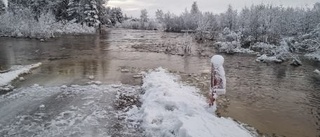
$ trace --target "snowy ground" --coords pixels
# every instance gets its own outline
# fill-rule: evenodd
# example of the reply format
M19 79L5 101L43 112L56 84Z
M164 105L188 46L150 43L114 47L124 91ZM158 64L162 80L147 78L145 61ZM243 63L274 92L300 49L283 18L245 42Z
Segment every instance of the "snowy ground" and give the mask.
M38 63L34 64L24 66L20 65L19 65L11 67L9 71L4 73L0 73L0 91L6 89L6 85L7 87L10 83L10 82L18 78L20 75L25 74L30 72L30 70L38 67L42 64L41 63Z
M219 118L212 112L213 108L209 112L206 101L196 88L178 82L178 78L162 69L158 69L145 75L143 86L109 85L103 85L95 84L84 86L72 85L74 86L48 87L44 87L36 85L27 88L17 89L4 95L0 96L0 128L0 136L34 136L38 137L47 136L102 136L106 137L111 136L157 136L178 137L187 136L191 137L234 136L256 136L241 125L229 118Z
M65 86L59 87L43 87L36 85L28 88L15 90L10 93L0 97L0 128L0 136L34 136L38 137L49 136L93 136L97 137L120 136L134 136L129 130L125 130L123 126L124 124L118 119L116 111L113 108L113 103L116 92L122 92L136 90L136 87L126 86L98 86L96 85L80 86L75 85L70 87Z
M208 104L205 99L196 88L179 83L177 77L167 73L164 69L159 69L146 75L142 88L144 92L140 99L142 106L138 107L135 106L126 112L127 116L127 120L137 127L141 127L145 130L145 134L148 136L182 137L235 137L242 137L255 136L256 134L249 131L244 127L240 125L236 122L229 118L219 118L214 113L215 108L208 108Z

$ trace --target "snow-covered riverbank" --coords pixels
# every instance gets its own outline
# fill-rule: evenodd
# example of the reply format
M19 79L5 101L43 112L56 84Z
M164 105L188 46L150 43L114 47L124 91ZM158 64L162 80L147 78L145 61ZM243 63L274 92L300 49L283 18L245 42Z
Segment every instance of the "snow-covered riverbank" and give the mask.
M45 38L43 39L55 37L65 34L94 34L95 32L95 28L93 27L88 27L87 25L83 25L71 21L66 23L59 21L59 22L55 20L53 15L51 13L43 14L39 17L38 21L29 16L27 11L23 12L19 12L15 14L10 12L0 15L0 37L11 37L34 38L38 38L40 39Z
M167 73L164 69L157 69L157 70L146 75L142 88L145 93L139 97L141 97L142 107L134 107L127 112L127 120L135 122L144 129L147 136L157 136L180 137L214 137L212 136L221 137L221 136L228 137L241 136L246 137L255 135L236 122L229 118L220 118L215 115L212 110L216 108L209 108L205 98L201 95L199 90L193 87L185 85L179 82L177 77Z
M115 85L94 85L81 86L75 85L71 86L51 87L44 87L37 85L30 87L21 89L17 89L0 97L0 124L2 128L0 130L0 136L14 136L18 135L33 136L111 136L115 135L126 136L138 136L142 135L149 136L169 136L176 137L183 136L196 137L200 136L204 137L221 136L253 136L253 134L241 125L229 118L220 118L207 110L207 106L206 99L202 96L196 88L179 83L177 77L167 73L164 69L157 69L157 70L147 74L144 79L144 83L142 87L137 86ZM113 108L116 98L115 93L134 93L140 96L141 107L134 107L125 113L127 117L124 121L118 118L118 115L124 112ZM135 131L137 127L141 127L140 132ZM139 95L141 90L145 91L143 95ZM130 127L135 122L136 126Z
M52 137L57 136L93 136L97 137L120 136L135 136L125 129L125 124L118 120L116 113L113 108L113 103L115 94L118 90L125 91L136 90L137 87L127 86L116 87L111 85L107 86L101 86L93 85L81 86L75 85L67 87L68 86L54 87L44 87L37 85L26 88L17 89L4 95L0 96L0 136L4 137L11 136L32 136L39 137L48 136Z
M18 78L20 75L25 74L30 72L30 70L31 70L40 66L41 66L41 63L38 63L34 64L24 66L20 65L19 65L11 67L9 71L8 69L8 72L0 73L0 91L6 89L5 86L9 85L11 81L12 81Z

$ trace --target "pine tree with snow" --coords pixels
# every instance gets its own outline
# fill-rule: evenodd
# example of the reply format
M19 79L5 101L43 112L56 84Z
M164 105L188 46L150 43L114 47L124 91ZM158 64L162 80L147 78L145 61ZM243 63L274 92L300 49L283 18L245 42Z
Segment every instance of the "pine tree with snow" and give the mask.
M74 0L68 0L67 3L67 19L70 20L74 19L76 17L74 17L76 13L76 8L77 6Z
M69 0L59 0L56 6L54 11L52 12L54 13L56 18L58 21L67 20L68 14L68 8Z
M92 1L87 2L84 7L84 22L89 26L95 26L95 27L99 26L100 23L99 18L99 12L97 6L97 2L94 0L90 0Z
M111 8L109 15L110 16L110 20L113 26L114 25L117 23L122 23L122 22L124 19L123 14L121 8Z
M115 15L116 21L120 23L122 23L122 22L124 19L123 14L121 8L114 8L114 12L113 12Z
M225 22L227 26L225 27L227 27L231 30L235 30L237 26L236 27L237 23L237 11L232 9L234 8L230 5L228 5L228 9L226 13L225 12L225 17L226 21L225 19L226 22Z
M99 21L100 19L101 24L112 25L113 25L111 21L111 17L110 12L111 14L111 8L109 7L102 7L101 11L100 12Z
M197 2L193 2L191 9L191 14L195 15L200 13L200 11L198 7Z
M187 24L190 24L186 27L188 28L186 29L195 30L198 28L198 24L201 19L201 13L197 4L197 2L194 2L191 7L191 9L190 14L185 14L184 18L185 16L184 20L189 20ZM185 19L188 18L190 19Z

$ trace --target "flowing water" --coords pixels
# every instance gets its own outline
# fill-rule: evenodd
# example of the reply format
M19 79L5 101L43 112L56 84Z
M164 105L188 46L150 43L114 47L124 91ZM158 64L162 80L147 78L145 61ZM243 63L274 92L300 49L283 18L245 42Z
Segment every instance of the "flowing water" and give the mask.
M91 80L100 81L105 84L116 83L135 85L141 84L141 79L134 76L149 69L160 67L166 68L174 72L181 72L187 74L201 74L208 71L210 66L208 57L168 55L168 54L152 52L139 52L132 47L138 45L150 45L168 41L179 40L184 34L166 33L151 31L125 30L110 30L105 34L98 36L94 35L90 36L66 36L42 42L36 40L26 39L0 38L0 70L7 70L11 65L29 64L39 62L44 64L39 68L34 70L32 75L23 76L27 79L21 82L17 81L13 84L17 87L25 87L30 86L36 83L45 86L54 86L78 84L85 84ZM249 55L225 55L225 67L227 79L227 97L230 101L226 108L221 111L221 115L231 117L241 122L246 123L256 128L262 133L270 135L297 137L305 136L309 137L320 136L320 77L313 73L314 69L320 68L320 63L308 61L304 61L304 65L300 67L295 67L285 64L266 64L255 62L255 56Z

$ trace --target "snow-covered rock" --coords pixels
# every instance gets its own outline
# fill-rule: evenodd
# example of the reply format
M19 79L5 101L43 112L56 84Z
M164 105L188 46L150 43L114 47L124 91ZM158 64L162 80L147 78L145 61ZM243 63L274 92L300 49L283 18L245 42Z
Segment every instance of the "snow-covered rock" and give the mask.
M279 59L275 56L268 56L265 54L263 54L263 55L257 58L256 61L261 62L275 62L279 63L283 62L283 61Z
M24 81L26 79L23 77L19 77L20 82L21 81Z
M130 70L128 69L121 69L121 72L124 73L130 72Z
M89 78L87 79L93 80L95 77L93 75L91 75L87 77Z
M86 84L93 85L101 85L103 83L100 81L91 81Z
M144 76L141 74L137 74L132 76L134 77L132 78L142 78Z
M147 136L185 137L248 137L253 135L250 132L233 120L229 118L219 118L214 113L210 113L207 109L208 105L205 98L200 94L199 90L194 87L187 86L179 83L177 77L167 73L165 70L160 68L146 75L144 79L144 83L142 87L145 92L141 97L142 107L134 107L127 112L128 117L128 121L142 122L140 127L144 128Z
M68 87L66 85L62 85L61 88L62 89L66 89Z
M319 75L320 75L320 71L317 69L313 71L315 72L314 73L318 74Z
M44 110L45 109L45 105L43 104L42 103L39 107L40 110Z

